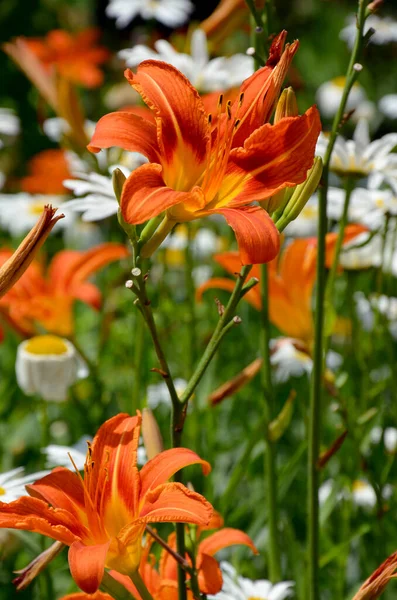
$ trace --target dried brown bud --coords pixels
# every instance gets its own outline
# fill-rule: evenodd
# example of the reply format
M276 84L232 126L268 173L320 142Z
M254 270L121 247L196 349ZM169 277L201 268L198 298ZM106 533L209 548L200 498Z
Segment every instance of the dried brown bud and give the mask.
M397 552L395 552L385 560L378 568L364 583L360 588L352 600L376 600L381 596L390 580L396 577L397 561Z
M57 209L52 208L51 205L46 205L40 218L36 224L27 235L13 254L0 268L0 297L7 293L12 286L16 283L26 270L58 220L64 217L64 214L54 216Z
M46 550L39 555L24 568L15 572L18 576L12 581L16 587L17 591L25 590L29 585L65 547L61 542L57 541Z
M237 375L222 385L210 395L208 399L210 404L215 405L219 403L226 398L234 394L255 377L259 371L263 362L261 358L258 358L251 363L246 367Z

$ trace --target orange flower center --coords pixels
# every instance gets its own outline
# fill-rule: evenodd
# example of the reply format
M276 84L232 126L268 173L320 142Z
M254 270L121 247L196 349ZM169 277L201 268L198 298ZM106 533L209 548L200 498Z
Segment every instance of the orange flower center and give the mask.
M230 99L226 104L225 110L223 107L223 94L219 95L218 106L218 112L216 122L212 132L211 149L208 153L207 160L201 183L199 183L205 194L207 202L207 208L210 208L209 203L216 201L216 196L225 173L230 153L235 132L240 122L238 115L244 99L244 94L241 93L235 114L232 116L232 108ZM212 120L211 113L208 118L210 124Z

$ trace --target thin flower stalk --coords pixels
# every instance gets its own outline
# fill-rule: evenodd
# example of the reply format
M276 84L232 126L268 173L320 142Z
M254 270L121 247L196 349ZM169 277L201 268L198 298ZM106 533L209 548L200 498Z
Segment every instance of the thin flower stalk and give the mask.
M363 33L366 15L367 0L359 0L357 16L357 33L347 72L346 81L338 111L335 116L326 152L324 157L323 178L323 185L320 191L318 230L317 275L315 309L315 342L313 356L313 367L310 400L309 430L308 473L308 516L307 533L308 555L308 600L319 600L320 589L319 584L319 502L318 498L319 476L317 465L320 447L321 415L321 403L323 387L324 357L324 328L326 283L325 276L325 241L327 230L327 197L329 181L329 169L331 156L343 117L348 97L351 90L361 69L361 65L357 64L364 38Z
M334 252L333 261L328 275L326 287L326 308L331 310L332 304L332 299L339 261L341 251L346 227L348 220L348 214L351 195L354 188L354 180L349 177L346 179L345 190L345 197L342 215L339 224L339 230Z
M263 361L261 372L262 378L262 390L264 401L265 431L265 469L267 508L269 531L269 578L274 583L281 579L281 562L279 542L277 494L277 479L275 449L274 442L269 439L268 428L274 416L274 392L272 382L270 356L270 336L269 303L268 268L266 263L259 267L261 271L260 288L262 302L260 316L261 327L260 336L260 344Z

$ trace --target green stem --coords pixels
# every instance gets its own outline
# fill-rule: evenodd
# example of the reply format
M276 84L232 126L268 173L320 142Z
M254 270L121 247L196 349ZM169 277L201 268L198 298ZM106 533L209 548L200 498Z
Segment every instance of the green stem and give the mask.
M264 416L259 422L249 437L244 451L240 458L236 463L232 472L229 478L228 484L226 489L222 496L221 504L222 508L222 514L225 516L229 507L229 502L235 498L235 491L243 476L249 463L253 449L262 437L266 422Z
M191 224L187 223L188 233L188 242L185 251L185 285L188 309L188 320L187 324L188 328L188 358L187 362L188 368L187 372L191 375L196 359L196 321L195 298L195 287L192 273L194 268L194 262L191 250L192 234L192 229Z
M241 296L241 291L247 276L252 267L251 265L244 266L239 275L233 292L210 341L184 393L179 400L166 358L161 345L150 302L146 292L146 282L141 270L136 265L135 259L132 273L134 280L131 288L137 297L138 307L146 322L150 332L163 377L169 391L172 403L172 447L180 447L187 406L188 401L205 372L223 337L231 328L241 321L237 318L232 316ZM185 557L184 524L176 523L177 552L180 556ZM178 590L179 600L187 600L187 595L184 571L178 563ZM176 474L175 481L179 480L181 474ZM136 255L136 248L134 248L134 258Z
M176 533L177 551L180 556L185 559L186 554L185 541L185 523L176 523ZM178 576L178 600L187 600L186 577L185 571L182 566L178 562L178 568L177 572ZM179 479L176 475L175 480Z
M274 415L274 393L272 384L270 354L270 333L268 283L268 268L265 263L259 266L261 271L260 285L261 299L262 303L261 310L261 320L260 343L261 351L263 362L261 374L264 403L265 431L265 469L267 508L267 514L269 529L269 545L268 549L269 567L269 578L274 583L281 580L281 562L279 542L278 521L277 492L277 482L276 461L275 444L269 439L268 432L268 427Z
M130 592L120 583L113 578L106 570L102 579L100 587L101 590L109 594L115 600L134 600L134 598Z
M136 570L130 577L140 595L142 599L143 600L153 600L152 596L149 592L138 570Z
M136 316L136 325L134 353L134 375L133 398L133 409L140 408L140 401L142 394L142 383L141 379L142 363L144 351L144 340L145 336L144 321L138 313Z
M139 243L141 247L145 245L151 238L164 218L160 215L151 219L150 219L142 231L139 238Z
M203 376L223 337L234 325L240 323L233 316L236 307L240 299L240 294L246 278L253 265L245 265L242 269L237 279L236 284L228 303L219 321L203 355L202 356L196 369L180 399L181 404L186 404Z
M336 242L333 260L331 268L329 272L326 288L326 297L329 304L332 304L332 299L336 276L339 263L339 259L343 243L345 230L348 220L348 211L352 192L354 188L354 179L347 176L345 188L345 197L342 215L339 225L338 237Z
M344 112L349 94L359 72L355 67L359 57L361 49L365 19L366 0L359 0L358 4L357 25L357 32L347 72L346 81L338 111L335 116L332 129L324 158L323 175L323 185L320 189L317 266L317 280L315 310L315 325L312 380L311 385L309 423L308 480L308 516L307 533L308 555L308 600L319 600L320 595L319 576L319 504L318 500L319 474L317 467L320 447L321 413L322 391L324 363L324 325L325 303L325 239L327 231L327 198L329 179L330 160Z
M383 285L384 268L383 270L386 256L387 240L389 232L390 219L390 215L387 213L385 217L384 230L383 228L382 238L381 259L381 263L378 270L376 280L376 290L377 294L381 294Z
M160 225L157 227L148 241L142 245L140 243L140 256L143 258L147 258L151 256L154 252L160 245L171 231L176 224L176 221L170 220L166 215L163 219Z

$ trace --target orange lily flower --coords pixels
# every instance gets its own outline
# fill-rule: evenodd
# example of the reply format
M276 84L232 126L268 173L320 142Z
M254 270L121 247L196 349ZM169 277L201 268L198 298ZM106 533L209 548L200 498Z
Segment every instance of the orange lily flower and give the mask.
M196 560L196 567L198 574L198 580L200 591L204 594L216 594L221 590L223 583L222 574L218 562L214 557L217 552L227 547L234 545L247 545L256 555L258 552L249 536L245 533L237 529L229 528L224 528L199 541L198 550ZM160 571L162 581L167 582L174 582L174 594L169 596L168 600L178 600L177 571L177 563L173 557L165 550L161 554ZM176 550L176 534L172 533L168 538L167 542L170 547ZM189 560L188 555L185 559Z
M101 426L89 448L84 469L84 478L68 469L61 467L26 488L30 496L24 496L11 503L0 503L0 527L33 531L57 540L69 546L68 560L72 576L79 587L87 594L98 591L106 567L128 576L139 567L142 549L142 537L147 523L158 522L187 522L199 525L208 525L213 511L212 506L200 495L191 491L180 483L167 483L168 479L183 467L194 464L201 464L205 474L210 471L210 465L191 450L180 448L164 451L151 460L138 472L137 465L137 450L142 416L138 412L134 418L126 414L116 415Z
M29 161L28 166L29 175L21 179L21 187L23 191L35 194L64 194L68 192L63 185L63 181L72 177L64 151L60 149L49 149L41 152L36 155Z
M106 115L99 121L89 147L94 152L114 146L146 155L150 162L135 170L124 184L120 204L125 222L132 224L140 224L164 212L166 217L156 234L152 246L154 250L175 224L214 214L221 214L235 232L243 264L268 262L277 255L279 248L279 234L268 214L263 208L251 204L272 196L279 190L303 182L313 162L315 146L321 127L317 109L313 106L302 116L281 119L276 125L267 124L279 95L281 86L293 57L298 48L298 41L284 47L286 32L282 32L273 43L267 65L259 70L242 84L239 96L234 103L228 102L224 105L223 96L219 96L218 113L213 116L206 113L202 99L186 78L176 69L166 63L150 60L142 62L135 75L128 68L125 74L132 87L137 90L155 115L157 126L130 113L117 112Z
M316 238L296 239L283 250L279 261L275 260L269 263L268 271L269 275L269 314L271 322L285 335L304 342L309 348L313 338L312 293L316 275L316 250L317 242ZM240 270L240 260L237 252L227 252L213 256L215 260L227 271L231 274L237 274ZM199 299L207 289L215 288L233 291L235 285L234 281L226 278L212 278L198 288L197 292ZM329 233L326 237L326 263L329 268L332 263L337 237L337 233ZM259 286L255 286L243 297L259 311L261 307L261 298ZM344 243L346 243L363 231L362 225L350 225L345 229ZM255 265L249 275L260 279L260 268Z
M62 597L60 600L114 600L114 598L105 592L98 591L93 594L87 594L84 592L78 592L72 593Z
M92 274L112 261L119 260L127 256L129 251L122 245L110 243L106 243L86 251L64 250L56 254L52 260L45 276L41 265L37 260L33 261L19 280L0 300L0 312L12 326L23 335L27 336L37 333L36 321L49 332L68 337L73 331L73 319L72 310L74 301L78 299L96 309L100 308L101 294L97 287L87 280ZM2 250L0 254L0 266L12 255L12 251Z
M34 39L22 38L29 48L37 57L43 66L49 70L53 68L63 77L74 83L90 88L98 87L103 81L103 72L97 67L109 58L110 53L105 47L95 45L101 32L97 29L89 28L74 35L62 30L51 30L44 39Z
M222 529L201 540L203 531L222 527L223 520L218 513L214 512L212 519L207 526L198 528L197 535L199 541L196 562L200 592L204 594L216 594L221 590L223 583L222 575L219 565L214 556L218 551L233 545L246 545L257 555L257 550L249 536L240 530L229 528ZM178 600L178 586L177 563L171 554L164 548L161 554L158 572L154 566L155 557L150 552L152 541L149 535L142 553L140 569L141 577L154 600ZM112 570L111 575L131 592L135 598L141 598L130 579ZM167 545L176 552L176 533L171 533L167 540ZM187 594L188 600L193 600L192 592L188 590ZM186 553L186 560L191 564L190 557Z

